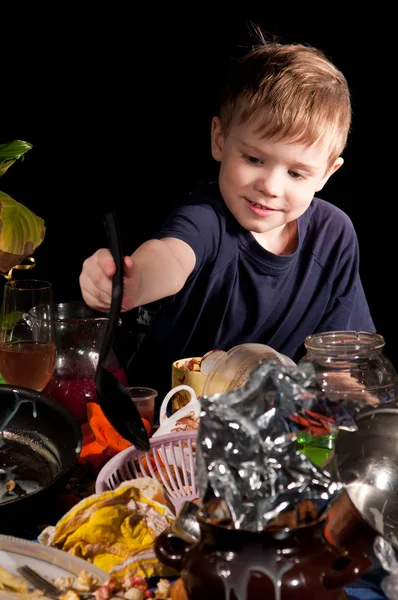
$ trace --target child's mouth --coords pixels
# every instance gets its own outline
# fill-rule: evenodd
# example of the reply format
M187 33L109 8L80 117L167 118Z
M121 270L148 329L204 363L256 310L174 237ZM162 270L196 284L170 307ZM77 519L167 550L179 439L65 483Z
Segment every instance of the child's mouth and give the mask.
M251 205L255 207L264 211L274 211L277 209L270 208L270 207L259 204L246 198L244 199Z

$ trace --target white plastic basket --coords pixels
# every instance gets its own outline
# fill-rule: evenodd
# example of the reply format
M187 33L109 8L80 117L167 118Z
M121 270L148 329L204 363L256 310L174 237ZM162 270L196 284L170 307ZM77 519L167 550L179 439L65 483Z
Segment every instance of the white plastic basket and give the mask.
M163 486L166 494L177 514L184 502L198 498L198 491L196 481L196 467L195 462L196 442L198 434L198 430L192 430L156 437L150 439L150 452L143 452L132 446L121 452L107 462L101 470L97 477L95 489L97 494L107 491L116 489L122 482L143 476L156 478Z

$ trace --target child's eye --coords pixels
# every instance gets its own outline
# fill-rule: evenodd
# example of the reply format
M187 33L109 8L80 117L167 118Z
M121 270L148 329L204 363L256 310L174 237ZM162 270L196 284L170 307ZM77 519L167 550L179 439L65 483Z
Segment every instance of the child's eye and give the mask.
M293 171L290 170L289 173L290 176L294 179L298 180L303 178L303 175L297 172Z
M245 158L250 164L262 164L262 160L253 156L246 155Z

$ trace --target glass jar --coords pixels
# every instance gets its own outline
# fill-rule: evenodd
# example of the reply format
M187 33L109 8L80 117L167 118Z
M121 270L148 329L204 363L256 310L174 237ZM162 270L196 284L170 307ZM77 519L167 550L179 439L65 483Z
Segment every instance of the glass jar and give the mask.
M378 333L347 331L334 331L310 335L305 339L306 354L297 364L312 363L323 391L332 400L346 399L350 400L360 408L368 404L379 404L383 402L396 400L396 383L397 373L392 363L383 353L385 342L384 338Z
M305 341L306 354L297 364L312 363L321 387L328 398L333 401L345 400L350 403L351 408L358 410L367 405L376 405L397 399L397 373L392 363L385 355L383 351L385 344L384 337L377 333L352 331L348 330L319 333L308 336ZM317 464L322 465L334 447L335 434L328 436L318 436L312 439L304 434L299 446L311 460Z
M94 311L82 302L67 302L55 304L55 325L57 354L55 369L51 380L43 391L46 395L59 401L69 409L80 423L87 422L87 415L86 406L87 402L97 402L95 382L95 374L98 362L100 349L103 341L108 321L108 317L104 314ZM110 351L105 366L127 387L127 377L117 357L114 352Z

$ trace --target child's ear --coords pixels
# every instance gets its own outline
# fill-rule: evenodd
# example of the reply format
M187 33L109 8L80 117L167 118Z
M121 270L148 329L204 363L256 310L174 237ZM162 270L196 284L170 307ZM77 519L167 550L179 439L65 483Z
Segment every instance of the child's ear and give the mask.
M317 192L321 190L327 182L330 177L334 173L343 165L344 161L343 157L338 157L331 167L328 168L325 175L321 181L320 182L316 190Z
M224 136L222 130L222 126L219 117L215 117L212 119L211 136L211 148L213 157L216 161L221 162L223 153L224 143Z

